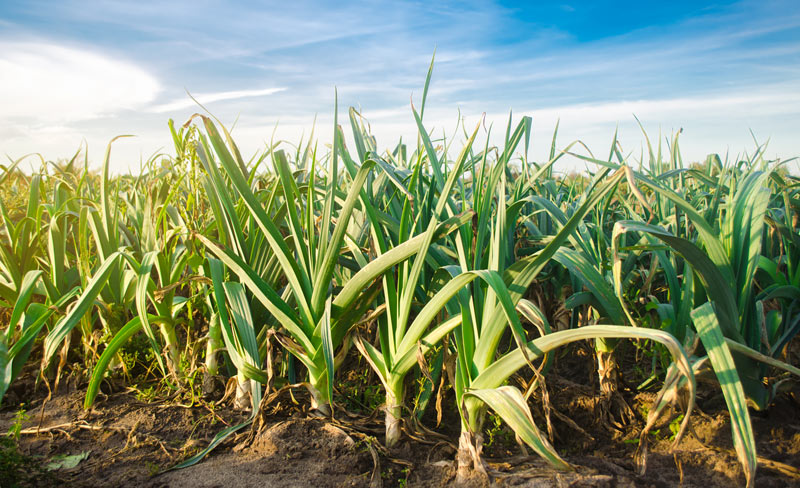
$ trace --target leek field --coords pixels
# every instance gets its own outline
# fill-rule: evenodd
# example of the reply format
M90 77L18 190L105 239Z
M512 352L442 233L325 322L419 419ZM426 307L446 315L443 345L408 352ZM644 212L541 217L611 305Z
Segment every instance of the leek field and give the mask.
M335 430L366 455L367 465L347 486L411 486L422 483L414 473L434 464L447 472L439 485L501 483L527 469L547 473L548 480L599 481L605 473L615 480L682 479L687 462L672 462L655 473L648 472L649 445L666 439L678 453L696 436L692 425L712 414L726 420L719 455L731 460L728 480L735 485L758 486L765 475L776 486L798 481L798 458L768 459L758 450L756 419L765 418L776 403L798 412L800 305L800 187L781 161L766 161L761 145L739 158L710 157L691 164L681 158L678 136L649 138L644 152L627 153L614 136L601 154L575 142L562 144L553 133L549 160L528 160L531 118L510 118L495 147L483 125L467 127L449 141L426 129L424 99L409 111L418 129L418 139L380 146L355 108L339 114L334 127L316 129L306 141L274 141L255 156L242 155L229 131L209 114L169 124L175 147L150 160L141 174L109 175L115 141L110 142L100 171L92 171L83 155L53 163L33 154L4 164L0 173L0 398L7 441L3 456L19 455L38 468L7 467L9 486L99 480L105 435L120 436L128 453L149 442L160 457L139 459L147 483L178 479L222 456L253 456L252 449L276 422L311 422L311 437ZM199 437L191 426L166 441L135 426L115 427L103 410L128 403L157 416L180 409L213 420ZM625 474L586 467L581 450L567 440L587 434L626 451ZM573 419L560 399L566 363L581 355L585 369L570 380L590 389L592 421ZM32 441L51 442L88 435L93 447L65 452L38 450ZM555 163L576 157L593 171L566 176L553 173ZM437 463L411 455L435 448ZM50 470L56 453L74 464Z

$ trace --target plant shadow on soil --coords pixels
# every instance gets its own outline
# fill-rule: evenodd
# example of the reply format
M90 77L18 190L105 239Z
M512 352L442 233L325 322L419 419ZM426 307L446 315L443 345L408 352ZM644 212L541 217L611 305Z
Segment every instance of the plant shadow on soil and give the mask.
M308 417L306 393L297 388L275 395L254 428L230 437L198 465L178 471L163 471L202 449L223 427L242 421L247 415L209 403L189 407L174 400L140 401L132 390L121 389L99 399L92 411L82 410L86 384L80 381L66 382L45 404L46 390L40 385L34 389L33 373L28 373L11 386L17 398L30 398L25 406L28 417L19 436L19 451L45 464L58 455L90 454L75 467L52 472L46 483L63 486L236 487L263 486L279 487L312 486L316 488L395 486L441 487L455 484L454 447L457 438L458 418L454 409L445 410L438 436L406 438L397 448L387 451L381 447L382 427L380 412L370 417L336 409L335 420ZM579 343L565 349L546 379L552 405L562 416L552 416L555 448L577 469L572 473L557 473L530 452L526 456L506 427L488 421L484 454L489 470L489 479L474 477L467 486L577 487L581 486L658 487L678 486L707 488L744 486L744 477L732 448L729 419L718 388L702 387L697 410L692 417L692 430L673 452L668 418L650 436L647 474L637 476L633 459L643 415L656 393L634 393L623 388L625 398L637 413L637 420L619 430L603 426L597 419L597 398L591 350ZM800 388L780 395L769 412L752 414L760 462L756 482L759 487L800 486L795 473L800 465ZM0 431L6 432L15 422L18 405L10 404L0 409ZM540 427L545 425L540 402L534 401L533 415ZM424 417L425 425L435 425L435 414ZM452 405L452 398L445 397L443 405Z

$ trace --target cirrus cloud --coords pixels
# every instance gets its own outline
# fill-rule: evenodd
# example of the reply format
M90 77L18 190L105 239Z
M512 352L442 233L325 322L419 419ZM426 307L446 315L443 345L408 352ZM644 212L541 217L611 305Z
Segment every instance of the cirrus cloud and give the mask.
M241 90L198 94L181 98L165 104L154 106L150 110L156 113L164 113L171 112L191 107L196 106L198 102L202 104L207 104L220 101L227 101L245 98L260 97L265 96L284 91L287 89L279 86L275 88L271 88L247 90Z

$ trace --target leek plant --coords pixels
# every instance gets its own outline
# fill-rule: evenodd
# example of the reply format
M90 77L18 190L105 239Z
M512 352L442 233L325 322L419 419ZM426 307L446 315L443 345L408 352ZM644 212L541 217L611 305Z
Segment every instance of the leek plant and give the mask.
M60 297L59 301L51 304L32 302L36 286L43 278L43 272L39 270L27 272L20 284L19 294L12 309L8 325L0 333L0 404L11 383L19 374L31 353L33 344L39 333L46 325L49 318L76 294L78 290L74 289Z
M152 305L165 346L166 366L175 380L179 382L183 380L179 343L176 334L176 325L187 322L179 315L189 301L186 297L176 295L177 290L182 283L191 254L183 242L184 225L174 206L170 203L175 191L170 189L180 187L160 178L154 182L149 191L144 192L143 202L139 205L128 205L129 211L139 208L136 217L128 220L137 223L139 251L142 255L137 280L136 306L139 317L159 360L161 355L156 342L150 331L147 307L148 302ZM157 279L153 280L151 270L156 270Z
M386 391L386 445L391 448L398 442L400 435L399 426L405 394L405 376L418 363L418 354L423 354L433 347L460 323L459 315L444 321L428 331L429 325L461 289L469 283L480 278L498 294L507 298L508 293L498 273L484 270L466 271L453 277L438 290L426 290L420 281L437 224L457 180L461 176L478 128L476 128L452 168L444 184L438 191L440 197L430 215L420 212L417 216L412 215L413 199L405 198L400 219L399 238L408 240L414 227L427 219L427 229L423 234L425 239L413 260L403 262L392 279L387 274L383 276L383 292L386 310L379 318L379 350L366 341L358 340L356 344L380 379ZM408 185L414 189L417 185L423 160L421 156ZM428 301L411 320L412 308L415 298L424 297ZM510 320L518 320L509 299L505 299L505 310ZM378 236L380 255L387 252L386 241ZM433 194L433 188L428 187L428 195Z
M285 240L278 226L268 214L248 183L246 168L233 141L228 137L226 143L211 120L200 116L210 142L225 173L252 217L254 225L253 231L266 241L280 266L281 278L287 283L284 291L277 290L233 250L224 248L204 236L198 236L208 249L236 275L246 288L272 315L274 322L287 335L282 344L306 367L313 408L324 414L330 414L331 410L335 352L342 346L347 335L373 301L378 291L375 280L393 266L417 253L425 239L424 234L411 239L362 267L337 291L332 280L349 221L374 162L368 160L359 168L339 209L336 196L340 181L338 163L338 144L334 144L327 173L318 182L313 168L310 175L314 183L309 182L304 192L297 186L284 151L272 152L274 169L279 179L283 199L285 224L292 238ZM197 153L214 182L213 190L220 201L230 201L218 170L204 147L200 146ZM440 237L454 228L457 219L438 224L433 237ZM322 209L319 226L314 211L318 207ZM324 190L322 200L318 198L317 185ZM230 247L236 242L229 235Z
M43 182L41 174L34 174L29 179L27 186L27 201L22 215L13 215L4 202L0 201L0 215L2 219L2 239L0 243L0 297L7 306L11 306L22 291L22 283L26 275L31 271L38 269L37 257L44 230L43 221L43 209L40 203Z
M511 400L507 395L467 395L472 389L497 389L520 368L499 371L493 367L497 348L509 324L518 350L532 367L533 355L526 346L528 341L516 315L510 318L505 313L505 300L515 307L529 286L585 216L601 198L615 186L622 174L617 174L601 186L591 186L581 206L542 250L533 255L519 260L505 269L503 273L508 292L504 295L495 293L494 289L466 291L459 296L461 324L455 331L455 342L458 353L455 390L457 403L462 416L462 425L457 458L460 476L467 476L470 465L479 470L483 469L480 460L482 437L481 432L486 404L504 417L503 410ZM498 209L496 217L487 230L489 268L501 273L500 264L505 261L504 246L499 245L501 236L506 235L504 204L504 172L501 165L493 187L498 195ZM567 469L567 464L560 458L534 425L530 424L528 429L533 436L521 436L525 439L537 439L530 446L556 467ZM468 256L466 250L471 248L461 245L459 249L459 260L465 268L474 256ZM527 302L536 315L543 316L533 305ZM516 416L529 417L529 413ZM510 393L512 387L503 390ZM511 404L519 406L518 400ZM491 377L486 371L491 368ZM600 178L608 173L602 172Z

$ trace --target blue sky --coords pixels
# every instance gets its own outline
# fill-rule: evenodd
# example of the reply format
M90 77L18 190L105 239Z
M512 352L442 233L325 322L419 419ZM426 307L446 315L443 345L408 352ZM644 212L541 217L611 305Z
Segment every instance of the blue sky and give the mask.
M115 143L112 162L117 170L138 169L140 160L160 149L170 150L167 118L182 122L199 109L186 97L187 89L228 125L236 121L234 136L247 154L259 150L274 135L292 142L309 133L316 116L316 134L323 144L331 139L334 87L338 88L340 109L355 105L367 117L381 147L394 146L400 136L411 138L415 129L409 101L418 103L431 55L436 48L436 64L424 122L438 133L459 137L455 127L460 113L473 128L482 113L500 136L511 108L515 115L531 115L534 121L533 158L544 158L556 120L560 120L559 145L581 138L596 154L606 154L615 128L619 127L623 149L637 155L644 141L632 114L636 114L654 139L682 128L683 159L697 160L712 152L734 155L754 150L751 129L761 143L770 138L768 157L800 156L800 6L797 1L691 2L378 2L251 2L48 1L0 2L0 152L15 158L38 151L50 160L71 155L85 139L91 160L98 163L110 138L122 133L139 136Z

